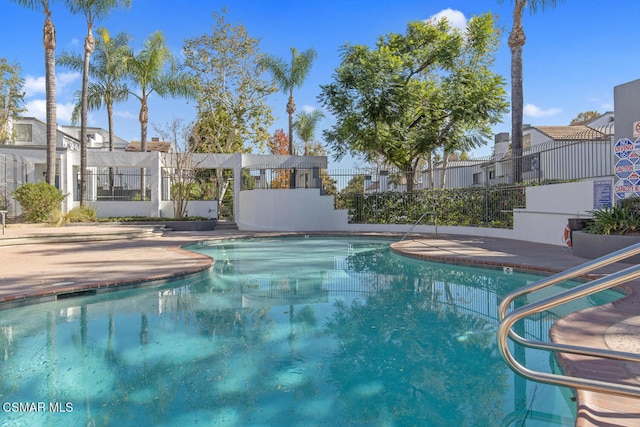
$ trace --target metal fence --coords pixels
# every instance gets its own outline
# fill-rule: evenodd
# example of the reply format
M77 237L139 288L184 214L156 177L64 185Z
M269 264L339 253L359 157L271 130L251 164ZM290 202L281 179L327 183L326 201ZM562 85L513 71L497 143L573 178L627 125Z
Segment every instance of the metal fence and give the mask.
M347 209L350 223L445 225L460 226L485 226L497 228L511 228L513 224L513 209L526 207L525 190L524 186L497 186L491 187L422 190L411 192L392 191L364 194L339 192L335 198L335 208L340 209Z
M24 158L9 154L0 153L0 210L7 210L7 218L14 218L22 214L22 209L19 203L11 195L17 188L28 181L27 177L33 171L34 167L33 163Z
M513 227L513 210L526 207L525 186L613 176L612 128L601 131L593 130L574 135L561 141L553 141L527 148L519 158L515 158L508 152L477 159L455 159L446 164L436 163L416 171L369 169L347 170L327 170L311 165L294 169L284 169L268 166L246 168L243 172L243 190L264 189L319 188L322 194L335 195L335 208L348 210L350 223L416 224L419 220L421 224L480 226L507 228ZM515 175L520 173L521 179L515 183Z
M142 197L141 186L141 169L119 168L116 167L112 168L100 168L97 170L89 170L87 174L87 196L88 200L106 201L138 201L149 200L151 195L150 190L147 185L145 198ZM145 183L149 183L151 176L145 168L144 178ZM80 193L79 188L75 195L77 202ZM78 186L81 182L78 178ZM95 188L95 194L93 194L93 188Z

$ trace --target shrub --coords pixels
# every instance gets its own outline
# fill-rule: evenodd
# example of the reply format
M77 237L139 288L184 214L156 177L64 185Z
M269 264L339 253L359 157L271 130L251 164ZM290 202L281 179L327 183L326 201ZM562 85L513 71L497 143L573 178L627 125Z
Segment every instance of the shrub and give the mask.
M57 222L58 225L69 223L88 223L97 221L97 212L95 208L87 206L81 206L74 208L66 214L60 216Z
M56 187L43 181L36 183L28 183L24 184L11 193L20 204L24 212L24 219L28 222L33 222L38 223L50 221L59 212L61 203L65 197Z
M591 234L600 234L607 235L614 234L619 235L638 234L640 231L640 212L637 201L627 202L623 200L611 207L590 211L592 216L587 222L584 231Z

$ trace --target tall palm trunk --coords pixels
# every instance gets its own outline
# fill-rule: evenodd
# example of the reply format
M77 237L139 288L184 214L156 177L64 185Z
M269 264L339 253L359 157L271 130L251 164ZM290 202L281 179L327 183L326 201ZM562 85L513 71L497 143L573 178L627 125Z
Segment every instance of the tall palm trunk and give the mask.
M47 154L47 159L46 182L55 186L56 166L56 138L57 134L56 111L55 78L55 47L56 43L55 28L50 16L50 11L46 10L46 17L43 30L43 41L45 52L46 84L46 114Z
M293 134L293 115L295 111L295 104L293 96L293 88L290 89L290 94L286 108L289 117L289 155L294 155ZM289 179L289 188L293 189L296 188L296 170L291 168Z
M148 113L147 96L143 93L141 100L141 107L139 115L139 119L141 126L141 142L140 149L142 152L146 152L147 146L147 133L148 117Z
M95 43L92 33L92 26L88 24L88 32L84 44L84 59L82 83L81 116L80 143L81 151L81 163L80 167L81 171L80 198L80 205L84 206L87 199L87 126L88 97L87 99L90 59L91 55L94 49Z
M109 100L106 105L108 116L108 122L109 144L109 151L112 152L114 151L114 136L113 109L113 103ZM115 196L114 191L114 182L115 172L113 167L109 167L109 187L112 198Z
M522 58L522 52L526 39L522 26L522 14L527 2L526 0L516 0L514 8L513 25L508 41L511 52L511 82L512 86L511 91L512 125L512 143L511 150L513 158L513 181L516 183L522 181L523 121L523 81Z
M294 154L293 133L293 116L295 112L296 107L293 96L292 90L291 89L286 109L288 116L289 121L288 123L289 127L288 131L289 135L288 134L289 140L289 154L292 155Z
M147 151L147 136L148 114L147 96L143 93L141 101L141 108L139 116L139 120L141 125L141 132L140 151L144 153ZM146 168L140 168L140 181L141 199L142 201L146 200Z

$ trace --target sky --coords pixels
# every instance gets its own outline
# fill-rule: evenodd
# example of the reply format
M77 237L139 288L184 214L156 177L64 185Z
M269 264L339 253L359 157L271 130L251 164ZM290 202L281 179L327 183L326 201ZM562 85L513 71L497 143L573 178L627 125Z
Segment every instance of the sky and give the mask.
M373 46L378 38L389 33L404 33L408 22L446 16L453 24L463 26L472 16L490 12L496 15L501 35L493 71L505 77L506 89L510 100L510 51L507 43L513 11L512 0L320 0L312 2L276 0L187 0L180 2L165 0L131 0L131 7L116 9L95 27L106 27L111 33L126 32L132 36L131 46L137 53L150 33L161 30L174 55L180 55L184 40L211 33L213 22L212 13L226 8L228 22L243 25L250 36L259 39L261 52L289 59L291 46L301 51L314 47L318 56L303 86L293 91L298 111L323 108L317 100L321 85L332 82L334 71L340 64L340 49L346 43ZM566 125L581 112L593 110L600 112L613 111L613 92L615 86L640 78L637 62L639 35L636 17L640 16L640 2L636 0L611 0L605 4L599 0L567 0L535 14L524 13L523 26L527 38L523 53L524 123L535 125ZM41 11L28 9L10 0L0 0L0 56L20 65L25 82L27 115L45 120L45 75L42 31L44 16ZM64 51L81 53L86 30L84 16L69 14L62 1L50 0L52 4L52 19L56 28L56 56ZM152 125L163 128L176 117L188 122L195 118L195 103L179 99L163 99L153 95L149 101L149 120L148 137L158 136ZM74 104L73 93L81 88L81 74L56 66L57 119L59 124L68 125ZM132 97L129 101L115 106L115 130L117 135L127 140L140 140L139 101ZM271 133L278 129L287 130L286 95L278 93L268 98L275 118ZM89 126L107 128L106 110L89 112ZM348 158L338 162L330 156L330 168L350 168L364 165L360 160ZM510 113L506 113L502 122L493 127L494 133L510 132ZM491 153L492 141L487 141L487 146L473 151L472 156L485 156ZM330 127L334 121L328 115L320 124L316 138L321 140L321 130Z

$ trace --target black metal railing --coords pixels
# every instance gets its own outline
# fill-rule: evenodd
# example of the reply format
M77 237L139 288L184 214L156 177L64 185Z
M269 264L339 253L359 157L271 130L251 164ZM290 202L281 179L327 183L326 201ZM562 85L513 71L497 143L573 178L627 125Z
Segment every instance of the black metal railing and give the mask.
M446 165L435 163L414 171L388 169L326 170L312 165L293 169L274 166L244 168L242 190L269 189L320 188L321 194L335 195L335 209L348 209L350 223L414 224L419 220L426 224L511 228L513 224L513 209L526 208L525 189L526 185L540 185L594 178L613 176L614 156L612 146L612 127L607 129L583 131L559 141L552 141L525 149L521 157L515 158L506 152L482 158L470 159L460 158L448 161ZM520 182L514 182L515 170L522 176ZM424 212L434 212L428 216Z
M7 218L15 218L22 214L22 209L19 203L13 198L12 193L20 186L28 182L28 175L33 172L35 167L33 163L22 157L10 154L0 153L0 210L7 210Z
M89 194L89 198L98 201L137 201L150 200L151 195L150 190L147 185L144 197L140 187L143 181L148 184L150 180L149 170L145 170L144 179L141 179L141 169L132 169L112 168L110 171L108 168L104 170L93 171L89 170L87 174L88 188L95 188L95 195ZM81 184L78 178L78 186ZM75 193L79 196L79 190Z

